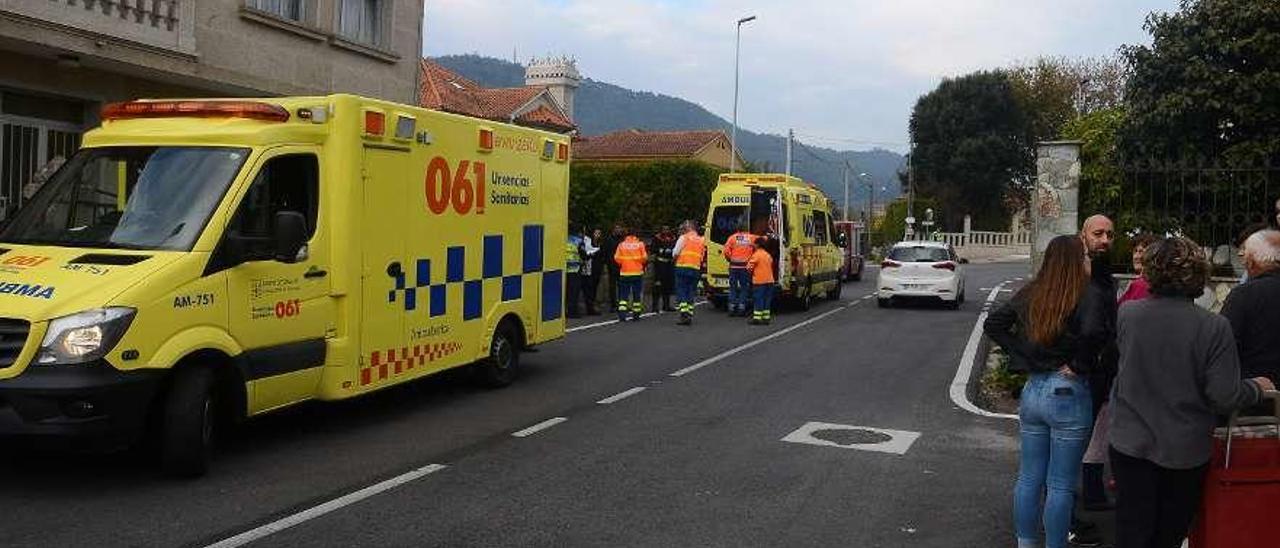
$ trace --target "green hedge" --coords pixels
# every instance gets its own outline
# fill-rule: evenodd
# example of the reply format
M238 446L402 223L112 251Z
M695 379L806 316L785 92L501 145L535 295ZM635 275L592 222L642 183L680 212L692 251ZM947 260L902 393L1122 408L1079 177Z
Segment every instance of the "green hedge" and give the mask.
M722 169L695 161L663 161L632 164L572 164L570 174L569 218L571 225L606 229L618 223L643 233L649 233L664 225L674 227L685 218L700 222L705 219L711 195Z

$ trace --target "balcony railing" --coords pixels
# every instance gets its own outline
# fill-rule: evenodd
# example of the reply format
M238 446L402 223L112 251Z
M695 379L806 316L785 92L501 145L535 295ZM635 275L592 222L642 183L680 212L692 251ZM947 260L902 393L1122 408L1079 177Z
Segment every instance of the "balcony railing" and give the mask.
M195 54L194 25L195 0L0 0L0 11L112 38L185 54Z

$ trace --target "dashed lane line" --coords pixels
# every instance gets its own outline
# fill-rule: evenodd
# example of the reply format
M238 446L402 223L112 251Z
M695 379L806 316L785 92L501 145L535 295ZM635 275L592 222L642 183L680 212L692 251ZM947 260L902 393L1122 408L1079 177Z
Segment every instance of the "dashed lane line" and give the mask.
M207 546L206 548L237 548L345 507L381 493L422 478L428 475L446 469L446 465L430 464L325 502L275 521L228 538Z
M791 332L819 321L837 313L857 305L861 301L854 301L834 309L771 334L726 351L669 374L673 377L680 377L688 374L759 345L787 334Z
M646 387L635 387L596 402L598 404L605 405L612 404L632 396L646 390Z
M511 434L514 437L522 438L527 437L552 427L561 423L565 422L569 419L565 417L555 417L539 423Z
M998 295L1002 292L1005 285L1009 284L1013 280L1006 280L990 290L989 294L977 319L961 358L958 369L949 389L950 397L955 404L966 411L982 416L1007 419L1017 419L1017 415L997 413L984 410L975 405L969 400L967 387L972 373L983 331L983 324Z

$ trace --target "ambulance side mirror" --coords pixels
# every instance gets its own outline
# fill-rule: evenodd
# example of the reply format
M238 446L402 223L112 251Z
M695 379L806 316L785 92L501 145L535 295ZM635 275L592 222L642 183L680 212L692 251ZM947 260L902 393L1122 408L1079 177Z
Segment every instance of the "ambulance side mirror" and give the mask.
M281 211L276 213L274 220L274 244L275 249L274 260L285 263L295 263L299 261L299 254L306 242L307 233L306 218L302 213L294 211Z

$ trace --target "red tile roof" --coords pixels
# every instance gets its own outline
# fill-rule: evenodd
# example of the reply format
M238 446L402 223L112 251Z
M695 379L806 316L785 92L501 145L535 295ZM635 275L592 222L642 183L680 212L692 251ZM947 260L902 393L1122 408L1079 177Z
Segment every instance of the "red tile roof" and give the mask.
M421 61L422 85L419 96L419 105L427 108L509 123L514 114L546 91L545 86L530 86L510 88L485 88L427 59ZM561 111L540 105L532 110L514 118L516 123L562 132L572 131L577 128Z
M575 158L581 160L632 157L691 157L719 138L726 137L722 130L671 131L657 132L632 129L584 138L576 142L574 152Z

